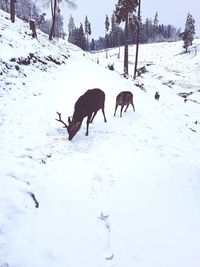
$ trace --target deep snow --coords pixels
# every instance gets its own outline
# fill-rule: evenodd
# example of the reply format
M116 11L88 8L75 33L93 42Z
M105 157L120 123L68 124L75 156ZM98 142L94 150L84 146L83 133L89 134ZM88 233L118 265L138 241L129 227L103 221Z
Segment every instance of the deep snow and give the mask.
M77 267L81 266L94 267L112 266L119 267L128 266L153 267L199 267L200 263L199 247L200 233L200 139L199 96L200 82L199 73L200 61L199 40L195 40L197 55L192 49L190 54L182 54L182 42L141 45L139 62L141 66L148 64L146 73L133 82L131 78L125 80L120 74L122 70L122 58L117 60L117 49L109 51L109 59L105 59L105 52L89 54L65 42L54 40L51 44L43 33L38 33L39 42L31 38L28 25L18 20L15 25L5 18L6 14L0 10L0 25L1 29L0 42L1 53L0 60L0 99L1 103L0 118L1 151L0 156L0 266L19 267ZM106 103L105 110L108 123L104 123L103 115L99 112L90 128L89 136L85 137L85 120L80 130L71 142L67 140L66 130L55 120L57 111L61 112L64 119L73 114L74 103L88 88L101 88L106 94ZM123 90L131 90L134 95L135 113L130 107L121 119L118 110L117 117L113 117L116 95ZM36 62L25 66L9 60L12 58L25 58L32 52L36 58ZM191 91L195 93L187 97L187 102L176 94ZM59 65L48 60L50 55L63 64ZM115 71L109 71L107 67L110 61L114 63ZM154 101L154 95L157 90L161 96L160 101ZM130 60L134 60L134 46L130 51ZM33 194L39 204L38 209L33 198ZM143 85L144 91L134 84ZM98 57L101 64L95 63ZM130 70L134 69L130 61Z

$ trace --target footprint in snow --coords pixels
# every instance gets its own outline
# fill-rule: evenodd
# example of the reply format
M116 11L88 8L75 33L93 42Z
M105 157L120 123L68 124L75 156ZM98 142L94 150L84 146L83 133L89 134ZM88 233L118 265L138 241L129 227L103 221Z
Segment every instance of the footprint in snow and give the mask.
M90 194L92 198L96 198L100 192L101 192L103 188L102 183L103 181L101 177L99 176L95 176L93 179L92 183L91 190Z
M104 239L101 240L104 240L104 246L103 250L105 251L105 260L108 261L112 261L114 257L114 253L112 252L110 238L111 227L110 224L110 215L105 213L101 212L100 216L98 218L103 224L104 228L102 234L103 236L104 234Z

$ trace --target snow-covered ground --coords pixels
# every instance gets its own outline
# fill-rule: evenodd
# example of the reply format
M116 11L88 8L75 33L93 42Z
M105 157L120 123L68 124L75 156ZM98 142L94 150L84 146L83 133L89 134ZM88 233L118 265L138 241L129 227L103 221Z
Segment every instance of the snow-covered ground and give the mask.
M0 137L0 189L0 267L7 267L125 267L189 267L200 267L199 245L200 235L200 80L199 72L200 66L199 40L196 40L190 54L182 54L182 42L141 45L140 50L139 65L147 67L147 72L135 80L122 78L123 59L117 60L117 49L108 51L109 59L105 59L105 52L91 54L85 53L76 47L62 41L49 42L48 37L38 31L38 40L33 40L27 24L17 20L14 25L6 18L7 14L0 10ZM85 136L85 119L80 130L72 141L68 141L67 132L56 120L56 111L62 112L63 119L67 121L67 117L73 114L74 103L88 88L102 88L106 95L105 109L107 121L105 124L100 111L90 127L89 136ZM136 113L130 107L121 119L118 110L117 117L113 117L116 95L123 90L133 91ZM130 62L129 71L133 73L134 46L130 50ZM108 70L109 61L114 62L115 71ZM154 95L157 90L160 94L160 101L154 101ZM178 93L191 93L186 98L180 97ZM24 59L31 62L27 65L22 64ZM99 64L95 63L99 57Z

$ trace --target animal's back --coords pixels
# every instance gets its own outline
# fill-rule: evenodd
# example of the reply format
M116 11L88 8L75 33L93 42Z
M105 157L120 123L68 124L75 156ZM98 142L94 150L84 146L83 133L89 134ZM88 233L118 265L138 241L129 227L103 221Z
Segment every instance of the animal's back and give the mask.
M75 104L75 109L74 116L77 117L84 117L91 113L95 112L102 108L104 108L105 98L105 94L101 89L95 88L94 89L90 89L86 91L83 95L79 97Z
M93 111L98 110L101 108L104 108L105 98L105 94L101 89L95 88L96 89L91 89L87 90L87 92L83 95L87 96L84 98L87 99L89 103L89 105Z
M120 93L119 94L117 97L117 104L120 105L127 105L128 103L132 103L133 99L133 94L129 91L124 91Z

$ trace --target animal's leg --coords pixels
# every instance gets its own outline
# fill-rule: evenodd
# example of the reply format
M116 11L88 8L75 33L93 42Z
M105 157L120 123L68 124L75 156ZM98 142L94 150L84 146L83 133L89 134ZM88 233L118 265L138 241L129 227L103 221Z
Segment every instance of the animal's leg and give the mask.
M107 122L104 110L104 108L102 108L102 112L104 117L104 122Z
M91 118L90 122L91 124L93 120L97 113L97 112L98 111L94 112L92 118Z
M124 107L125 106L121 105L120 117L122 117L122 112Z
M89 134L89 122L90 124L92 114L90 114L89 116L88 114L86 125L87 123L86 132L86 136L90 135Z
M134 112L135 110L135 108L133 102L131 102L131 104L133 108Z
M115 109L114 115L115 117L116 113L118 105L116 104Z
M128 103L124 112L126 112L127 109L129 105Z

